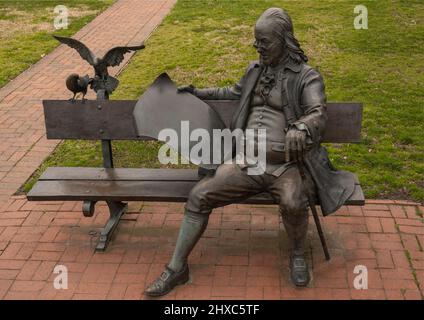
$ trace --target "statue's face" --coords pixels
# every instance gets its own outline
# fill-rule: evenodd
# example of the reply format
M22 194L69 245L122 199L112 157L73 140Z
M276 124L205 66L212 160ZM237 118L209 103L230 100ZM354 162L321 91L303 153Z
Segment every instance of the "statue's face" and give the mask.
M255 37L255 41L253 46L255 47L260 56L260 62L266 66L270 65L272 66L277 65L285 53L285 49L283 44L279 38L272 32L273 28L271 21L265 20L260 19L257 23L254 31Z

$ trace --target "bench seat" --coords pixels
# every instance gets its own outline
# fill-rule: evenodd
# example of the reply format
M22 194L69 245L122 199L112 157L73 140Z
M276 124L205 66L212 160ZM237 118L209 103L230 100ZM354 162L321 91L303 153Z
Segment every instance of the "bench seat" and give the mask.
M175 202L185 202L191 189L202 177L199 177L197 169L164 169L112 168L64 167L50 167L43 174L27 195L28 200L35 201L55 201L64 200L103 201L107 200L118 201L152 201ZM345 205L364 205L365 199L359 183L357 179L355 190ZM276 204L268 193L261 193L242 202L248 204Z

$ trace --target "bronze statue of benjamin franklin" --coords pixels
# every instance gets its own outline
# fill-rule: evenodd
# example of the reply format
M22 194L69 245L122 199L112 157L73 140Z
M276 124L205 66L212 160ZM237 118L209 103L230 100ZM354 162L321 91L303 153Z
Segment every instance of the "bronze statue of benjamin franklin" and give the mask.
M269 192L278 204L284 225L291 245L290 262L291 279L296 286L306 286L310 280L307 262L305 258L305 245L308 223L308 204L307 192L311 192L318 198L324 215L334 212L349 198L354 188L354 176L348 172L335 170L330 163L326 151L320 144L327 118L326 111L326 99L323 79L320 74L306 63L308 59L294 36L292 22L289 16L284 10L277 8L269 8L261 15L254 28L255 39L254 46L259 54L260 60L250 64L241 80L233 86L221 88L197 89L191 86L179 89L189 92L202 99L236 99L240 101L239 107L232 118L231 129L266 129L266 171L259 175L247 175L246 165L233 163L222 163L213 176L207 176L198 182L190 192L173 257L161 275L146 289L145 294L149 296L161 296L172 290L176 285L183 284L189 280L188 256L206 229L212 209L244 200L254 195L265 191ZM307 184L302 179L299 170L298 162L304 163L308 174Z

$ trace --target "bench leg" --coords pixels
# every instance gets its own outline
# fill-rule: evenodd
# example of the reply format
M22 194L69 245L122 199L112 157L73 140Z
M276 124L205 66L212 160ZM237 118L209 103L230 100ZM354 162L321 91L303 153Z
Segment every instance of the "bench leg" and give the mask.
M109 208L110 213L110 217L107 223L101 232L99 242L96 248L96 251L105 251L109 241L116 227L117 226L122 215L127 209L127 204L122 202L114 201L106 201Z

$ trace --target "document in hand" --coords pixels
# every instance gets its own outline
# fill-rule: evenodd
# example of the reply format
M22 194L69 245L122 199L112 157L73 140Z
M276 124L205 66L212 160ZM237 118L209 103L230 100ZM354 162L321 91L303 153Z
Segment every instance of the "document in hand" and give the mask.
M173 149L178 152L185 158L196 164L208 164L212 163L214 138L213 140L213 129L224 130L226 126L218 114L207 104L198 98L191 94L186 92L178 92L176 86L167 74L163 72L154 82L140 98L135 106L133 114L135 119L138 136L143 137L150 137L165 142ZM210 152L204 153L208 147ZM173 139L176 133L178 139ZM217 148L221 152L221 148Z

